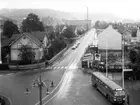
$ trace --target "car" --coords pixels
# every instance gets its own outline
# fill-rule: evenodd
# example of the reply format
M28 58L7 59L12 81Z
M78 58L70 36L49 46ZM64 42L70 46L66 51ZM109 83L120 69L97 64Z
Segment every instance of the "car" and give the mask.
M78 40L75 44L76 48L79 46L80 42Z
M78 45L81 43L78 41L75 43Z
M75 44L72 48L74 50L76 48Z

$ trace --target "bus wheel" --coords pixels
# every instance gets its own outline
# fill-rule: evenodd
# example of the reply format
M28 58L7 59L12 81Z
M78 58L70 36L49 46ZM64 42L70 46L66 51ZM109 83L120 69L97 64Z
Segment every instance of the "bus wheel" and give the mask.
M112 102L110 96L108 95L106 95L107 100L110 102Z

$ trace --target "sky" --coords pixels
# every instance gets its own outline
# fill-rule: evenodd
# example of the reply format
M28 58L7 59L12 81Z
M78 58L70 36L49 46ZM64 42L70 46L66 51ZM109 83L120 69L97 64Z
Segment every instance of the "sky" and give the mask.
M137 20L140 20L140 1L138 0L0 0L0 9L3 8L37 8L46 8L63 11L68 12L83 12L85 13L88 6L88 8L89 13L111 13L122 18L129 18Z

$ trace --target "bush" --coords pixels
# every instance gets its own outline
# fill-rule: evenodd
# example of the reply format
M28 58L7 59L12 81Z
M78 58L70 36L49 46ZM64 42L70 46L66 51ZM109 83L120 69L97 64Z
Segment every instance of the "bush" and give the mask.
M0 70L9 70L9 68L8 64L0 64Z

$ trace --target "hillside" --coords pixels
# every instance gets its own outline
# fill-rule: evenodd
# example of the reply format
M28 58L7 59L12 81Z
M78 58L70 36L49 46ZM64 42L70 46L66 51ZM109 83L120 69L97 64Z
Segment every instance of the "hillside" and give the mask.
M54 10L50 9L1 9L0 11L0 15L6 17L13 19L13 20L22 21L22 20L25 16L26 18L29 13L34 13L40 17L41 18L45 18L49 16L60 20L62 19L73 20L79 19L78 20L82 19L86 19L87 15L86 13L74 13L59 11ZM94 13L89 13L89 19L90 19L94 22L98 20L113 21L117 21L122 19L112 14L106 13L100 13L92 14Z

